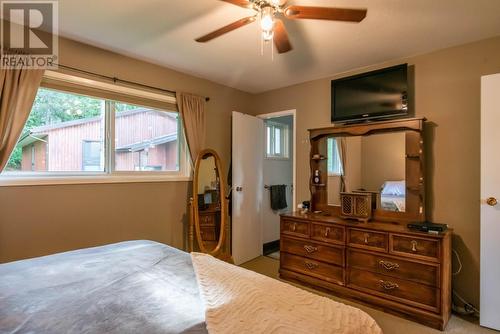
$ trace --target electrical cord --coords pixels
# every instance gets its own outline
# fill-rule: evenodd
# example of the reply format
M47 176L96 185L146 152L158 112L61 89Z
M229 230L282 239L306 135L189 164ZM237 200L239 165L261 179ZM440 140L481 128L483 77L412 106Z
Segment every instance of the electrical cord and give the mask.
M463 266L462 267L462 263L460 257L458 253L455 249L452 249L452 250L456 257L459 265L459 267L456 272L452 273L453 277L454 276L458 275L461 271Z
M475 315L479 317L480 313L478 309L474 307L471 303L468 302L462 297L454 290L453 291L453 295L457 297L463 304L463 310L459 308L455 305L453 305L453 309L458 313L469 315Z
M474 315L479 317L480 313L478 309L468 302L460 295L453 288L452 292L455 297L462 303L463 303L463 307L460 307L454 303L453 302L452 308L455 312L460 314L467 315ZM455 255L459 266L457 270L451 274L454 276L458 275L462 270L463 266L462 262L458 253L455 249L452 249L452 251Z

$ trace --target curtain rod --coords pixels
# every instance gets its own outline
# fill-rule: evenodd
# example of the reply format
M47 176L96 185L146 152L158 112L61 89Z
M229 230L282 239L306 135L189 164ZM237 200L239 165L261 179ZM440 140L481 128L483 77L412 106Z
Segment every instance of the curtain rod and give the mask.
M116 77L112 77L77 68L72 67L61 64L56 65L61 68L93 76L113 81L115 83L119 83L138 86L144 88L156 90L176 95L176 91L161 88L144 84L131 81L127 80L123 80ZM205 101L210 101L210 97L205 97Z

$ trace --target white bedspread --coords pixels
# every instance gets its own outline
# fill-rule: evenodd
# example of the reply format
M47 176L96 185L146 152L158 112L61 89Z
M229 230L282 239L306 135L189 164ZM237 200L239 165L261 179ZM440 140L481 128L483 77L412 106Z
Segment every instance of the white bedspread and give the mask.
M221 261L205 254L191 253L192 261L197 278L202 298L205 304L206 324L210 334L257 333L300 333L376 334L383 333L374 320L363 311L314 294L285 283Z

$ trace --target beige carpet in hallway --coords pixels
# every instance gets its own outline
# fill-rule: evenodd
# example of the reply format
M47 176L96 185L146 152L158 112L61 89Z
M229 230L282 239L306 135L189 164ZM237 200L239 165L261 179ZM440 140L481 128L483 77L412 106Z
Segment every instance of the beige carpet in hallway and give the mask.
M465 334L499 334L499 332L483 328L478 325L462 319L456 316L452 316L444 333L442 332L386 313L385 313L366 306L342 299L329 294L324 293L303 287L305 289L327 297L339 302L357 307L365 311L375 319L385 334L433 334L442 333ZM246 263L241 266L246 268L273 278L278 278L279 260L263 256Z

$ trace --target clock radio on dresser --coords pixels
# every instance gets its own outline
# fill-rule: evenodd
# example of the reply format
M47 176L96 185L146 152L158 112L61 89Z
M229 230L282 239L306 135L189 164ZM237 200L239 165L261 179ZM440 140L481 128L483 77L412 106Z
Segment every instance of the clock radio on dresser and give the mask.
M428 233L407 228L408 223L417 224L425 222L425 188L424 175L425 159L422 133L425 119L404 119L357 125L352 125L310 130L311 156L311 175L318 169L321 178L320 182L310 182L311 196L311 213L291 213L281 215L280 264L280 277L320 289L325 289L338 296L359 301L380 309L441 330L445 328L451 313L451 228L435 233ZM361 210L356 211L356 199L351 198L351 213L357 213L362 217L346 217L342 200L348 194L359 194ZM330 168L339 164L343 173L333 173Z

